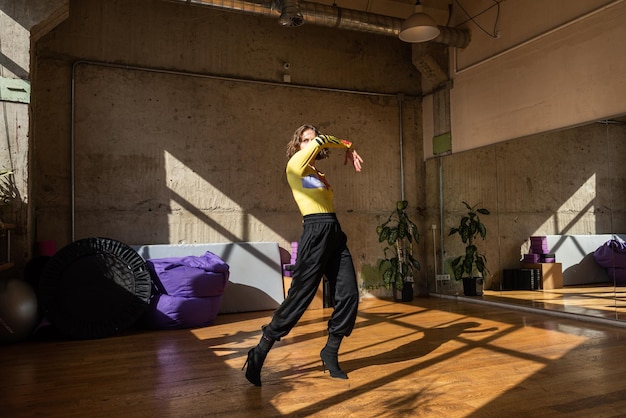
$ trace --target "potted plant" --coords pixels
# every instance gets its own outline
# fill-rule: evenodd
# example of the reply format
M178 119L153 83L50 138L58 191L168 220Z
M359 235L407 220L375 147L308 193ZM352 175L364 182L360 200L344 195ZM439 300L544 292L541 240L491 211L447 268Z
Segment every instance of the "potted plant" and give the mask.
M480 254L475 242L479 236L484 240L487 232L485 226L481 221L479 215L489 215L490 213L487 209L478 207L478 205L470 206L467 202L462 201L468 212L461 217L458 227L454 227L450 229L449 236L458 234L465 245L465 254L452 260L451 265L453 274L456 280L463 280L464 292L465 296L473 296L482 295L482 290L477 290L477 287L481 285L488 270L486 266L487 260L484 254Z
M419 240L419 235L416 224L409 218L406 212L408 202L403 200L396 203L396 207L391 213L385 222L377 226L376 231L378 235L379 242L387 245L383 250L384 258L379 261L378 267L382 274L383 285L388 289L396 291L402 292L401 301L412 301L413 293L414 271L420 269L420 263L413 257L412 250L413 243L417 244Z

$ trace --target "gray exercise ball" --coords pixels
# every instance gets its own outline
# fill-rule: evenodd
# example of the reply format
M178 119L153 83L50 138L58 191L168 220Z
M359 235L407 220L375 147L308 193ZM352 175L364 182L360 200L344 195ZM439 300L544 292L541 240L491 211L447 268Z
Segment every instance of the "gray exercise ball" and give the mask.
M38 304L36 295L31 285L27 282L23 280L14 278L0 279L0 342L13 343L24 339L30 336L38 323Z

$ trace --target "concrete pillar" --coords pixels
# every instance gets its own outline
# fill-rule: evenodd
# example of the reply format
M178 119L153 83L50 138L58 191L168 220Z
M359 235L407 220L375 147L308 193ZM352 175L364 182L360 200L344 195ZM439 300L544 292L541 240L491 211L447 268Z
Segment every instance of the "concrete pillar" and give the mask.
M31 206L29 183L30 151L33 141L31 136L30 109L32 102L30 87L32 79L31 68L31 45L65 19L69 13L69 0L0 0L0 170L9 170L14 173L8 179L3 190L10 189L10 198L6 203L0 205L0 221L15 224L16 228L12 231L9 257L20 267L30 258L32 250Z

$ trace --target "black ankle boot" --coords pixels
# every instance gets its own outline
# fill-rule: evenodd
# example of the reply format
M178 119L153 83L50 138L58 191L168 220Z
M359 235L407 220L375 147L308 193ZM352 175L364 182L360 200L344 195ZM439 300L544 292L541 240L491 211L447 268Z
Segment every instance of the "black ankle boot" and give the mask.
M274 344L274 340L263 335L258 345L255 347L249 350L246 361L241 370L247 366L245 375L248 380L249 381L256 386L262 386L260 377L262 366L269 351Z
M344 379L349 379L346 373L342 371L338 363L338 351L342 338L343 337L330 334L326 346L321 350L320 355L322 362L323 367L325 373L325 367L329 370L331 377L335 378Z
M249 350L248 354L247 359L242 368L242 370L247 366L245 375L248 381L257 386L262 386L260 377L261 371L264 361L267 355L259 351L258 346Z

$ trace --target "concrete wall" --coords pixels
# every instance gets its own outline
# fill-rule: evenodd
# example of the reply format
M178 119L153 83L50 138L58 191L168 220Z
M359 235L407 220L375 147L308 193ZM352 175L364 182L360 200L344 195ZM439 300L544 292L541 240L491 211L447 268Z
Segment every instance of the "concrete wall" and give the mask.
M284 175L286 143L299 125L312 122L326 132L354 141L365 161L364 172L357 174L343 163L343 156L335 150L330 160L319 163L336 191L336 209L346 232L358 272L369 271L383 251L374 230L402 196L399 117L402 113L404 192L414 218L423 199L420 126L419 73L411 64L411 47L394 38L309 26L282 29L275 20L156 0L126 1L90 0L71 2L69 18L35 44L37 76L33 86L38 99L34 111L35 166L34 182L37 240L55 239L59 247L84 236L105 236L131 244L188 243L244 241L278 241L285 249L300 236L301 218L291 196Z

